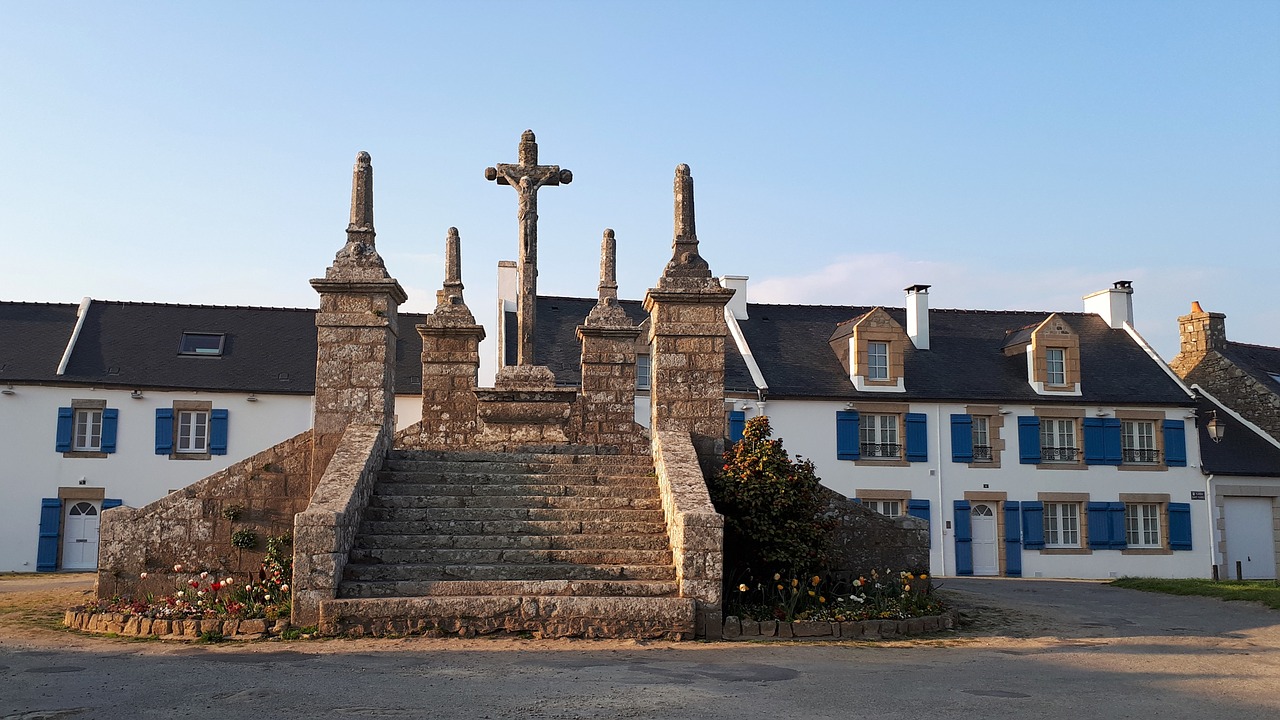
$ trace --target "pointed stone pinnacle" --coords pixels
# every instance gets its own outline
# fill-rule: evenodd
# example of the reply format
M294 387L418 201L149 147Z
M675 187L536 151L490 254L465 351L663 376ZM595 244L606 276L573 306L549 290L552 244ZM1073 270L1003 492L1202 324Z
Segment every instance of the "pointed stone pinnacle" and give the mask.
M709 265L700 257L696 232L694 203L693 182L689 166L681 163L676 169L674 184L674 222L673 255L664 272L664 277L682 277L705 278L710 277Z
M445 274L444 287L446 291L452 288L456 288L459 299L463 288L461 272L460 243L460 236L456 227L450 227L447 234L445 254Z
M348 232L370 232L374 231L373 218L373 173L370 156L365 150L358 153L353 171L351 211Z

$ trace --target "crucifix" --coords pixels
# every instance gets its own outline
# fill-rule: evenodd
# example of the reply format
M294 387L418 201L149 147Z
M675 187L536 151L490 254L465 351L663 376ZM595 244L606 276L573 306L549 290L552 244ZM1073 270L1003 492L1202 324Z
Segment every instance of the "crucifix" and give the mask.
M517 365L534 365L535 311L537 266L537 192L540 187L567 184L572 181L572 172L554 165L539 165L536 139L532 130L525 130L518 147L518 164L503 163L485 170L485 179L515 188L518 194L519 245L517 304L518 335L517 346Z

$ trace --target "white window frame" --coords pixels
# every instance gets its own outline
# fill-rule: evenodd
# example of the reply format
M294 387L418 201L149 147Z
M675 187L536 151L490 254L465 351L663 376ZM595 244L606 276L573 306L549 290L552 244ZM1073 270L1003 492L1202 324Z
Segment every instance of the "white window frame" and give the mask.
M983 415L971 415L971 423L972 457L974 462L993 462L994 454L990 439L990 417Z
M636 390L651 390L651 376L652 372L651 355L642 353L636 355Z
M1125 520L1126 544L1131 548L1163 548L1163 532L1161 525L1162 503L1125 503Z
M178 454L209 454L210 419L211 412L207 410L175 410L174 452Z
M895 414L880 414L862 413L861 417L860 436L860 454L863 459L900 459L903 447L899 441L898 427L899 416ZM886 445L896 446L897 450L896 454L884 454L880 451Z
M1081 548L1080 520L1080 503L1068 502L1045 502L1043 506L1044 536L1045 547L1054 548Z
M1121 420L1122 456L1124 463L1145 464L1154 464L1159 462L1155 436L1155 422L1150 420ZM1150 459L1142 458L1143 453Z
M1066 349L1062 348L1047 348L1045 356L1046 360L1046 385L1053 386L1066 386Z
M884 381L889 380L889 343L882 341L867 341L867 380Z
M865 506L874 511L888 517L900 517L902 514L902 500L881 499L879 500L862 500Z
M73 427L73 437L72 452L101 452L101 446L104 408L76 408L74 412Z
M1040 421L1041 426L1040 439L1042 462L1078 463L1079 450L1076 444L1076 420L1071 418L1041 418ZM1061 450L1073 450L1064 458ZM1060 452L1049 452L1055 450Z

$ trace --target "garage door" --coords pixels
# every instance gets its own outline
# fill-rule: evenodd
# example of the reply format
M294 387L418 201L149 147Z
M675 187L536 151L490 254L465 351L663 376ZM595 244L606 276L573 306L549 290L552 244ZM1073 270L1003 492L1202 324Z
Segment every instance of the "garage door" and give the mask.
M1224 500L1224 518L1228 577L1236 578L1236 563L1239 562L1244 579L1268 579L1276 577L1275 536L1273 528L1272 498L1256 498L1228 497Z

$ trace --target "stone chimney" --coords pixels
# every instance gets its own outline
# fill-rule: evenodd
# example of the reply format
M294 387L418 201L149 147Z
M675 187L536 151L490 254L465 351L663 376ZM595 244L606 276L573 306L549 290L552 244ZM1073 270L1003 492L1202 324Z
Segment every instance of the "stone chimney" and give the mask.
M1125 323L1134 325L1133 310L1133 292L1131 281L1121 280L1115 282L1112 288L1100 291L1084 296L1084 312L1099 315L1112 329L1123 329Z
M1196 355L1223 348L1226 344L1225 315L1221 313L1211 313L1203 310L1198 301L1193 301L1190 314L1178 317L1180 337L1180 355Z
M747 301L747 288L748 276L733 276L727 275L721 277L721 284L727 289L735 291L727 306L732 311L734 319L741 320L748 320Z
M907 333L917 350L930 350L930 343L928 289L932 286L918 284L906 288Z

